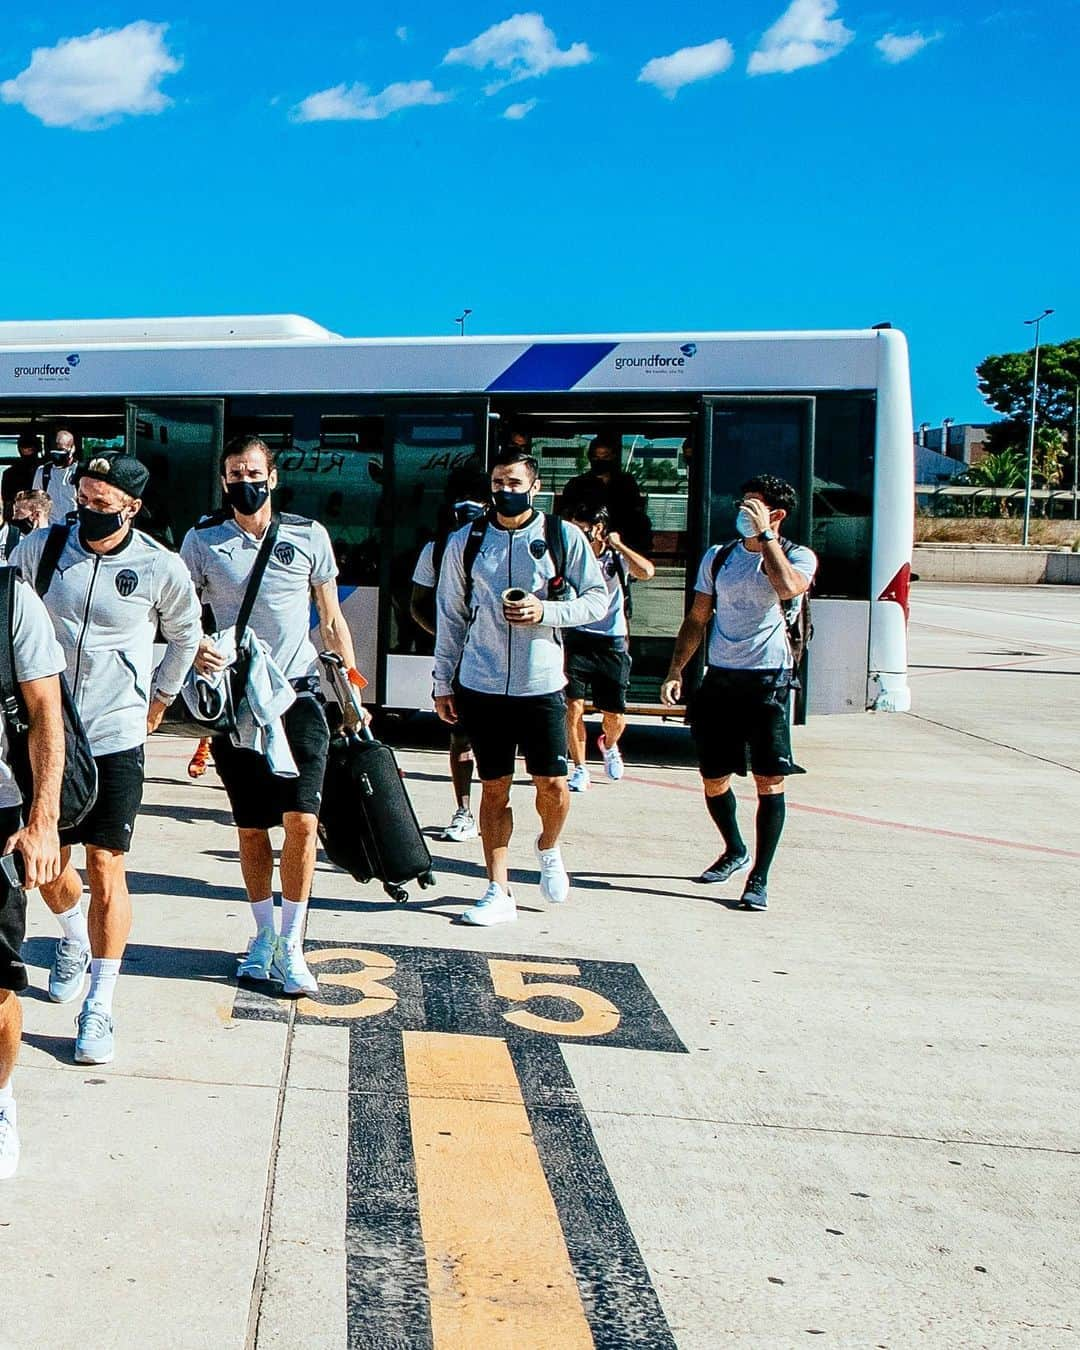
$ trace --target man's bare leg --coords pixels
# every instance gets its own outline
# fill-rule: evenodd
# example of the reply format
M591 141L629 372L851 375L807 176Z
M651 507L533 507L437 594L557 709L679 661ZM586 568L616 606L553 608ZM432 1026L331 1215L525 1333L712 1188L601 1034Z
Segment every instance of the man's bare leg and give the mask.
M483 781L479 822L487 872L489 880L499 885L505 892L509 892L508 850L513 831L513 816L510 800L512 774L505 777Z

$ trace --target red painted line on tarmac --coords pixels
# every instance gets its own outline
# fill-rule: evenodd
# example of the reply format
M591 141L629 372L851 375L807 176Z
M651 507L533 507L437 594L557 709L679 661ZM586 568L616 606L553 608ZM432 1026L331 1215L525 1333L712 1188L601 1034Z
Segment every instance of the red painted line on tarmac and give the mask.
M789 801L788 806L793 810L861 824L978 843L1075 860L1080 859L1080 852L1041 845L879 818ZM665 788L698 794L702 789L678 783L670 783L627 775L625 780L652 787Z

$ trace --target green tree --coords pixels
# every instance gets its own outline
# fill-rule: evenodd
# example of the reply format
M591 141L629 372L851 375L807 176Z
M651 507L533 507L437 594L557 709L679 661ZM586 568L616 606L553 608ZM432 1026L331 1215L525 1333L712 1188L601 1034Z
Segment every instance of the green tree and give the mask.
M1035 457L1036 474L1051 486L1060 481L1077 450L1073 442L1074 403L1080 379L1080 337L1057 344L1040 344L1039 381L1037 400L1037 438L1045 428L1057 430L1056 454L1047 459L1041 455L1038 442ZM1021 455L1025 472L1029 434L1034 348L1026 351L987 356L976 369L980 393L989 405L1004 416L990 427L990 444L993 452L1017 451ZM1062 432L1067 433L1068 452Z
M969 468L966 475L969 482L978 486L1012 488L1023 486L1026 474L1026 459L1017 449L1009 448L988 453L984 458ZM1003 497L999 500L1001 516L1009 516L1009 500Z

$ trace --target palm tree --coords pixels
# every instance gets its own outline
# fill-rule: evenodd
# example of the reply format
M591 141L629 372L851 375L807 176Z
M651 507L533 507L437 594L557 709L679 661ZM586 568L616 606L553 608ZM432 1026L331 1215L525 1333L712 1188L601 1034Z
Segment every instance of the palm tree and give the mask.
M1025 458L1017 449L1008 448L987 454L983 459L969 468L966 475L969 481L977 485L998 488L1013 488L1022 486L1025 482L1026 464ZM1001 498L1000 510L1001 516L1008 516L1009 498Z

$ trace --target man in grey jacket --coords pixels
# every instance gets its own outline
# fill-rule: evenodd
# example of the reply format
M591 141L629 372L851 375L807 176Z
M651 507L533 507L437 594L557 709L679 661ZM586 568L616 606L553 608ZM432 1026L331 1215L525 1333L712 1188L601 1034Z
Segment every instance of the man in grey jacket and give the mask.
M57 879L39 889L62 929L49 977L49 998L65 1004L81 995L88 968L91 983L77 1022L75 1062L86 1064L110 1063L114 1054L113 995L131 924L131 907L124 864L142 795L145 739L158 725L192 663L201 637L201 611L190 576L181 558L132 526L149 473L133 456L101 454L82 467L77 486L77 520L32 533L14 551L11 562L42 595L66 659L66 674L98 768L98 797L92 809L78 826L61 834L62 869ZM85 844L90 903L87 915L81 909L82 879L70 860L72 844ZM155 637L159 627L167 645L153 685ZM63 545L50 569L50 536Z
M564 573L560 578L548 542L544 516L532 508L540 485L537 460L522 450L509 450L500 455L492 471L493 514L487 521L476 555L466 573L468 540L477 523L467 525L450 536L438 583L435 667L435 707L441 719L468 732L481 785L480 828L489 882L483 897L462 916L466 922L484 926L516 919L516 907L508 886L508 851L513 826L510 797L516 751L520 748L535 786L541 832L536 844L541 894L552 904L567 900L570 883L557 842L569 810L564 658L559 630L593 622L605 614L608 597L597 561L580 529L558 521L565 545ZM549 598L564 582L572 596L565 599Z

